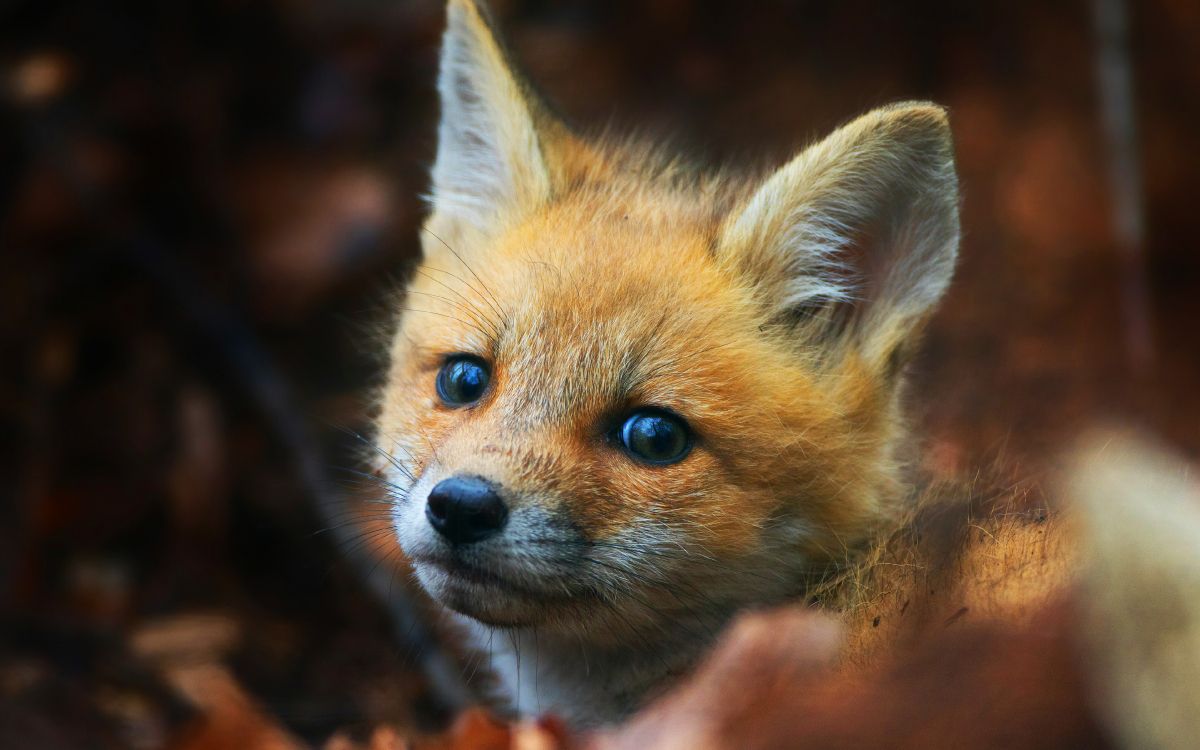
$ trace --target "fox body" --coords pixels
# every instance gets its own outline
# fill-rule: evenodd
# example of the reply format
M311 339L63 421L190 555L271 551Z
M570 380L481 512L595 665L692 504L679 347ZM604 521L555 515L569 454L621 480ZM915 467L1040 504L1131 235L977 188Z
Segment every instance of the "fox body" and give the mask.
M421 261L406 289L375 433L393 496L393 526L421 587L466 626L498 675L501 697L520 713L554 712L579 725L619 720L690 667L737 611L799 598L903 514L908 491L901 475L905 430L899 405L904 367L924 322L951 280L958 244L957 188L947 115L927 102L892 105L856 119L768 175L696 171L641 144L582 138L556 119L512 67L483 10L470 0L450 0L438 82L443 110Z

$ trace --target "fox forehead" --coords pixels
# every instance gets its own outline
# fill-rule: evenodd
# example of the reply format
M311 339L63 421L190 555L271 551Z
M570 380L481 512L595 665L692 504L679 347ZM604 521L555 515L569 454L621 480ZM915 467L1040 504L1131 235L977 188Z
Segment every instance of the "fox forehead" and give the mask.
M672 409L692 420L729 419L729 411L752 400L746 391L771 391L769 383L751 384L757 373L790 373L790 391L805 379L794 355L783 353L757 334L762 310L745 287L715 262L711 246L715 223L691 206L672 211L661 200L652 209L579 198L559 201L480 246L454 246L454 256L434 238L428 267L454 269L461 278L457 292L470 298L470 310L414 327L423 345L444 354L462 351L492 360L497 388L502 390L510 422L559 421L575 416L599 417L606 410L652 405ZM434 277L416 291L445 282ZM787 398L775 393L776 404Z

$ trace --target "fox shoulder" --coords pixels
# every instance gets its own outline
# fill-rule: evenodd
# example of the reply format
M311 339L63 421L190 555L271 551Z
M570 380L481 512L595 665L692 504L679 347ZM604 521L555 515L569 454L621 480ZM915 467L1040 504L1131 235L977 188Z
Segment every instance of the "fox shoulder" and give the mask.
M819 601L842 614L847 642L843 655L851 663L866 663L921 640L946 627L976 623L1020 625L1064 593L1076 575L1078 553L1075 518L1032 488L977 482L972 485L949 483L923 489L906 518L878 537L865 554L837 574L818 594Z
M1200 488L1187 464L1145 439L1111 431L1084 439L1050 502L1033 492L1007 490L995 493L936 490L927 492L909 520L878 541L856 566L846 570L821 593L823 602L842 613L845 629L844 657L849 664L874 663L949 627L988 621L1003 628L1020 627L1058 603L1068 605L1079 664L1098 702L1096 709L1114 734L1128 747L1189 747L1200 726L1200 691L1194 678L1200 667Z

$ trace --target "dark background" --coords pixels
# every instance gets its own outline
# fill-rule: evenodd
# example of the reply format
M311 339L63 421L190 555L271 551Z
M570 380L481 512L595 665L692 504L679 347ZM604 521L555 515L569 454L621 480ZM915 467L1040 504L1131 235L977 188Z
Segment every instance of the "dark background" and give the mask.
M374 332L387 320L386 297L414 256L435 130L434 80L443 6L435 0L233 1L200 3L0 2L0 472L0 745L30 747L160 747L176 742L197 711L136 638L159 627L186 643L217 641L209 656L265 713L308 742L322 743L336 729L360 735L381 721L409 727L437 721L436 700L418 674L420 627L397 627L362 583L361 562L400 581L377 510L339 499L359 491L354 431L369 425L369 390L382 365ZM1200 457L1200 258L1196 250L1200 158L1200 5L1191 0L1151 0L1130 4L1125 54L1105 46L1090 2L760 2L513 0L492 3L520 62L569 119L586 128L633 128L672 136L676 147L713 163L776 160L872 105L924 97L949 105L957 140L965 231L959 275L914 370L912 402L926 445L924 468L935 475L968 478L982 465L1037 484L1083 427L1102 419L1134 424ZM1137 127L1127 148L1107 136L1101 112L1106 94ZM1097 81L1106 48L1132 72L1132 99ZM1119 232L1114 184L1133 198L1142 231ZM340 553L339 538L365 554Z

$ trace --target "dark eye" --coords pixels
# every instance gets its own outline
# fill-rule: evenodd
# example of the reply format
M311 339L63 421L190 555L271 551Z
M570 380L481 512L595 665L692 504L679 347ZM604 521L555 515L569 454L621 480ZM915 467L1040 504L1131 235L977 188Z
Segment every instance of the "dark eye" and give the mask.
M447 405L458 406L465 405L475 402L482 396L488 385L490 376L486 363L475 357L464 355L458 355L448 359L437 375L436 384L438 395Z
M665 412L648 410L636 412L629 416L619 430L620 439L625 448L635 457L646 463L665 464L677 462L686 455L690 446L690 435L687 426L680 418Z

